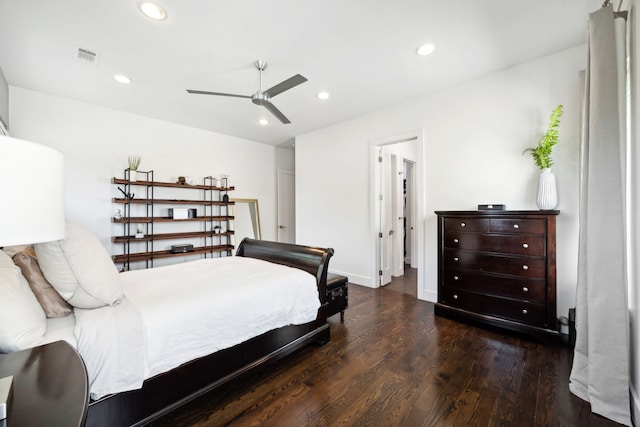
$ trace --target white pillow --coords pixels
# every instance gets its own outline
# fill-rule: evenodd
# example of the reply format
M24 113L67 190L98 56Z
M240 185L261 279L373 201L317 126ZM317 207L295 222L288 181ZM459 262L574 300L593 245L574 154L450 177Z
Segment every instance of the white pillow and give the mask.
M15 265L10 257L0 250L0 352L6 353L40 345L46 330L46 317L43 310L22 274L20 268Z
M39 265L45 277L64 299L76 307L88 309L117 304L123 294L122 283L118 271L105 248L93 234L84 228L76 224L66 224L65 240L36 244L35 248Z

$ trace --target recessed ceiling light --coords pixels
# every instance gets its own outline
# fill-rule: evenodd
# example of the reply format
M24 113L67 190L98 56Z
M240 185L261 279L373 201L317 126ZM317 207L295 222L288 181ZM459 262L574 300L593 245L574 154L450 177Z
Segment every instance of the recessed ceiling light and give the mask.
M115 80L120 83L127 84L131 83L131 79L124 75L118 74L114 75L114 77Z
M263 118L264 119L260 119L259 122L260 125L265 126L269 124L269 121L268 120Z
M160 7L152 3L144 2L139 5L141 11L148 17L155 20L163 20L166 18L166 14L164 10Z
M430 43L429 43L421 45L416 51L416 54L420 56L425 56L429 55L435 51L435 46Z
M323 92L319 92L317 95L318 98L324 100L329 98L330 96L331 95L327 92L321 91Z

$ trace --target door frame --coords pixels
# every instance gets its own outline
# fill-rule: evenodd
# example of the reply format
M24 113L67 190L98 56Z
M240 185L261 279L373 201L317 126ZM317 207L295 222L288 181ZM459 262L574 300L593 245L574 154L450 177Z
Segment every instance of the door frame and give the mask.
M424 224L426 216L425 197L425 144L424 129L419 129L395 135L369 140L370 166L370 208L371 216L370 221L371 225L370 232L375 242L371 251L372 269L370 273L372 278L372 287L379 287L379 281L380 260L378 254L381 254L380 241L378 235L380 227L380 221L377 209L378 197L380 193L380 169L378 165L378 147L416 140L417 147L417 157L414 167L414 180L415 186L414 211L416 215L414 219L415 225L416 251L414 255L417 260L417 295L419 299L426 300L425 267L425 237Z

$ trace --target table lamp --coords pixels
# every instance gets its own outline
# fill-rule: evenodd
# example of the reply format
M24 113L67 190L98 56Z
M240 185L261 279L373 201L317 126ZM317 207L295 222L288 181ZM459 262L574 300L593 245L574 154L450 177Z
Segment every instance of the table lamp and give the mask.
M0 218L0 247L29 244L58 240L64 238L65 232L63 167L64 165L62 153L48 147L4 135L0 135ZM7 405L12 383L12 376L0 378L0 420L7 417Z
M62 153L51 148L16 138L0 135L0 225L0 247L16 245L30 244L63 239L65 232L64 197L64 161Z

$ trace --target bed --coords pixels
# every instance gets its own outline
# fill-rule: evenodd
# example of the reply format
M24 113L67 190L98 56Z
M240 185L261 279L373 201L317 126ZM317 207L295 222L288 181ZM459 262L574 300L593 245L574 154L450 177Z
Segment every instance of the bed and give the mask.
M322 344L329 341L329 327L327 323L326 282L328 263L334 251L327 249L246 239L239 246L236 256L225 260L200 260L173 266L121 274L126 290L117 303L97 308L74 307L74 315L61 319L47 319L47 332L43 342L65 339L77 348L85 361L92 386L92 398L87 417L87 426L126 425L143 425L197 397L209 392L237 377L281 358L310 343ZM233 323L226 326L209 325L198 313L191 321L194 327L171 334L173 321L167 323L163 318L171 319L176 310L185 317L197 312L198 308L186 311L182 309L180 299L172 298L174 304L162 306L153 301L156 295L168 292L177 274L190 277L208 273L194 273L210 264L218 264L232 272L232 279L215 279L221 290L214 292L211 307ZM111 313L128 312L127 305L134 305L142 318L141 335L128 323L118 326L119 321ZM249 306L249 313L258 317L244 317L241 307L225 312L225 304L216 299L229 297ZM60 294L77 304L82 305L96 297L95 291L71 296L63 288ZM278 282L289 282L292 277L311 282L314 303L305 303L297 293L309 300L309 285L287 284L283 289ZM143 276L153 278L157 285L152 293L135 283ZM149 342L142 358L134 347L142 335ZM211 344L197 337L198 329L205 331L210 327L209 334L212 341L219 338L221 342ZM183 347L182 335L196 334L195 348ZM275 289L275 295L271 296L252 281L263 283L262 274L272 277L264 283L264 288ZM238 337L227 336L227 330L240 329L245 334ZM116 353L117 364L102 365L104 359L110 358ZM68 334L69 322L75 323L75 337ZM96 266L86 272L88 277L96 277ZM144 373L133 367L137 362L144 365ZM241 270L246 279L240 280L235 276ZM166 340L159 335L166 331L171 338ZM101 347L95 355L86 349ZM248 294L235 295L246 287ZM202 302L200 310L208 308L208 303ZM87 332L82 328L98 324ZM259 306L270 307L264 314ZM273 274L270 269L286 269ZM260 267L259 274L254 271L255 265ZM250 327L239 327L242 321ZM269 311L279 311L278 315L272 315ZM238 291L231 289L238 282ZM284 301L278 310L278 300ZM268 268L263 274L262 265ZM42 270L46 274L46 264Z

